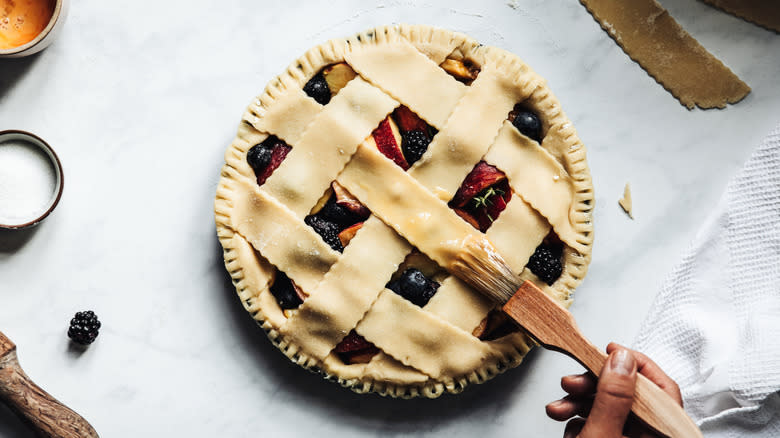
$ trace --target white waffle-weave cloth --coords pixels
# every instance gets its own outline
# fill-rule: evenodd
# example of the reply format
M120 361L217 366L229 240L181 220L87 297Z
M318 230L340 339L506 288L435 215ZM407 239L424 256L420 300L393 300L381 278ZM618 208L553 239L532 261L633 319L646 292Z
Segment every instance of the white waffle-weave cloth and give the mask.
M652 357L681 387L686 410L700 426L706 437L723 438L762 437L780 438L780 125L762 142L727 188L714 213L700 230L679 264L666 280L641 328L634 347Z

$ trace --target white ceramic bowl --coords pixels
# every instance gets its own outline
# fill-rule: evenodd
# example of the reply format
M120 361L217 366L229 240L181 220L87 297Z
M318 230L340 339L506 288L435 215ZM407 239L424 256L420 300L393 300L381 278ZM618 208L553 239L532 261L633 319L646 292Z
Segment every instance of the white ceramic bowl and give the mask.
M53 193L43 213L36 218L33 218L23 223L5 224L0 222L0 229L22 229L32 227L44 220L55 208L58 204L62 196L64 184L64 177L62 165L57 155L48 143L36 135L26 131L15 130L0 131L0 143L13 140L22 140L38 147L45 152L51 162L54 170L55 182Z
M23 45L9 49L0 49L0 58L10 58L27 56L38 52L49 46L53 41L63 26L67 13L70 0L56 0L55 7L51 19L46 27L31 41Z

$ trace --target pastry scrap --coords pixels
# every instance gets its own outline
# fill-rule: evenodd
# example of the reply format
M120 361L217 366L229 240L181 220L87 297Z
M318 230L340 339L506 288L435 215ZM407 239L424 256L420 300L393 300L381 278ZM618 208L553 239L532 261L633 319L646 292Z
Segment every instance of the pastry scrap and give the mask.
M445 392L457 393L519 364L533 343L521 330L501 317L494 304L447 271L462 240L475 235L486 235L518 275L531 279L565 306L586 272L591 254L593 193L583 145L542 79L513 54L479 44L465 35L426 26L380 27L347 39L330 41L309 51L270 84L245 113L238 135L226 153L215 205L217 228L226 263L243 305L291 360L357 392L374 392L395 397L436 397Z
M695 106L702 108L722 108L740 101L751 91L749 86L742 81L727 67L703 47L678 24L661 5L654 0L621 1L617 0L580 0L601 26L623 49L629 56L685 106L690 110Z
M632 206L632 199L629 182L625 184L623 196L618 202L620 206L628 216L632 219L634 219L633 215Z

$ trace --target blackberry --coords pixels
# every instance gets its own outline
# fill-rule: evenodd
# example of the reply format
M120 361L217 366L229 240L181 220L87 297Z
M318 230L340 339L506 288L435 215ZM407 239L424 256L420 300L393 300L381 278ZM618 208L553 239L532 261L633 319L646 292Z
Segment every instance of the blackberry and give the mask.
M331 93L327 83L322 73L318 73L303 86L303 91L309 96L322 105L328 104L331 98Z
M512 121L512 123L521 133L538 142L541 142L541 122L537 115L532 112L526 111L519 111Z
M324 218L317 214L311 215L305 217L304 221L316 231L331 248L342 253L344 248L338 236L341 229L338 225Z
M355 214L346 208L336 202L335 196L332 196L317 214L319 216L330 222L337 224L342 229L346 228L365 219Z
M530 258L527 267L538 277L549 285L552 285L560 276L562 272L561 256L561 252L553 249L552 247L543 244L538 247Z
M101 324L96 315L93 311L85 311L81 312L77 312L70 322L70 325L68 331L68 337L74 342L83 345L88 345L94 342L98 335Z
M427 149L431 141L427 135L423 131L417 130L414 130L402 133L402 148L404 157L410 166L412 164L420 159Z
M268 147L262 143L254 146L247 151L247 162L254 171L256 175L262 172L271 163L272 155L272 147Z
M277 301L282 309L290 309L297 308L302 302L302 301L296 292L291 280L287 276L286 274L278 270L274 281L270 288L270 291Z
M387 287L413 303L421 307L425 306L437 291L439 284L427 278L419 269L414 268L410 268L403 272L397 281L397 286L391 282ZM399 290L397 291L393 288L395 287Z

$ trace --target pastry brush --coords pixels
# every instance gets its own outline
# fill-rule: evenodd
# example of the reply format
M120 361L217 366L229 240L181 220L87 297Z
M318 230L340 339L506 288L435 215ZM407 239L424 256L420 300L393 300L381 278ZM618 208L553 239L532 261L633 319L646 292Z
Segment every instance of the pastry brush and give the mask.
M49 438L97 438L98 434L85 419L58 401L30 380L21 368L17 357L15 344L0 331L0 401L4 402L28 424L35 430L38 436Z
M461 249L455 256L451 269L452 273L503 306L502 310L522 327L545 348L565 353L573 358L598 377L607 359L607 355L596 347L580 332L571 313L529 281L522 281L510 268L488 240L481 236L471 236L463 241ZM632 408L633 414L646 424L661 434L673 438L703 437L702 433L680 405L650 380L639 373L637 380Z

